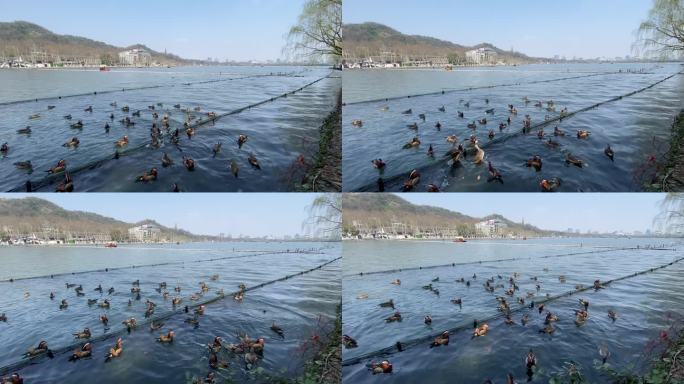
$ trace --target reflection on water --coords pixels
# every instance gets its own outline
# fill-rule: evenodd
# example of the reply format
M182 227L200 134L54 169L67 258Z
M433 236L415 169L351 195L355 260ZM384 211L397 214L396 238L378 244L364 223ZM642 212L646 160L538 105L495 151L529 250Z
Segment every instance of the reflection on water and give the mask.
M344 269L351 274L370 270L527 256L532 259L512 262L487 263L363 276L345 276L343 284L343 332L355 338L359 347L344 350L343 359L348 360L385 347L392 347L397 341L424 340L402 352L368 358L342 368L346 382L453 382L480 383L488 379L502 383L509 372L520 382L525 381L524 356L532 348L545 375L537 377L532 382L548 382L548 375L562 370L565 362L574 361L580 365L587 382L602 383L609 381L593 365L599 358L598 347L605 344L611 353L608 363L617 368L625 368L633 364L637 372L644 371L649 361L644 355L645 347L675 320L684 318L684 293L678 287L678 276L684 272L684 267L680 262L664 269L616 282L599 291L588 291L549 302L545 307L559 317L553 335L541 334L546 313L526 309L512 313L513 325L506 325L501 316L489 322L490 330L485 336L471 339L474 320L498 315L496 296L506 297L513 308L517 308L516 298L522 297L527 305L531 301L573 290L578 283L589 287L596 278L605 281L668 263L681 256L679 252L648 250L616 251L567 257L538 259L545 255L566 253L580 249L580 240L584 250L605 250L605 246L628 247L649 242L661 244L673 240L583 239L549 239L520 244L503 241L461 244L438 242L349 242L344 245ZM366 366L371 360L389 359L395 367L392 375L372 375ZM430 349L428 336L461 327L451 335L449 346ZM589 320L579 328L574 322L579 297L589 301ZM382 320L394 312L378 305L391 299L402 315L403 321L389 324ZM516 271L519 275L515 280L519 289L511 298L503 293ZM503 285L490 294L482 286L491 277L494 286ZM438 295L421 287L431 283L439 291ZM614 323L607 315L610 308L619 316ZM432 325L426 325L423 318L429 313L432 317ZM526 325L520 324L524 314L530 319ZM458 281L462 277L471 283L470 287ZM461 306L451 303L456 297L462 300ZM396 279L401 279L401 285L390 284ZM368 294L368 299L357 299L362 294Z
M15 94L12 87L4 88L0 100L19 100L28 97L41 97L156 85L161 87L155 88L6 105L0 105L2 126L0 133L10 149L0 162L0 170L4 177L1 186L4 190L24 189L24 184L30 179L40 191L53 191L62 179L62 175L46 178L46 171L64 158L74 178L74 191L170 191L174 182L184 191L290 191L293 187L292 175L297 174L296 161L301 154L308 159L316 152L319 138L318 128L334 106L341 83L340 78L328 77L330 70L322 67L219 67L215 68L176 68L165 70L114 71L107 73L84 71L1 71L0 78L21 90ZM197 119L208 120L208 113L225 113L296 90L320 78L324 79L288 96L199 127L193 137L187 136L183 125L188 116L187 109ZM158 179L150 183L136 183L135 178L154 167L158 168ZM159 148L152 147L151 128L154 123L162 131ZM13 163L30 160L33 166L33 174L15 167ZM115 160L115 142L128 135L128 145L117 149L123 154ZM183 164L183 157L195 159L195 169L190 173ZM75 136L81 143L76 149L61 146ZM252 153L260 161L261 170L250 165L248 159ZM161 160L164 152L174 161L172 165L164 168ZM237 178L230 172L233 159L240 170ZM247 135L248 141L240 148L237 142L239 135ZM119 122L127 116L136 123L130 127ZM179 145L172 144L172 134L179 129ZM16 130L31 126L31 134L17 134ZM215 155L212 149L218 142L222 143L221 151ZM165 114L169 115L168 129L161 123ZM84 125L79 129L71 128L79 119ZM40 92L38 88L49 86L49 91ZM92 105L92 112L84 111ZM129 112L121 110L128 105Z
M0 342L4 346L0 358L0 367L18 361L23 352L43 339L48 341L51 348L56 349L76 343L71 333L90 327L94 338L122 331L122 321L133 316L143 322L147 298L157 304L153 317L172 310L171 297L182 296L182 305L194 305L190 297L200 291L200 282L207 282L209 289L200 300L217 297L217 291L234 292L242 282L248 287L307 270L339 257L340 245L305 243L229 243L225 244L201 244L152 250L119 248L102 253L90 248L39 248L3 249L3 257L9 267L2 273L14 276L33 276L49 271L81 270L128 265L133 261L138 265L185 260L184 265L150 267L3 283L3 295L0 299L0 312L7 313L8 321L0 324ZM199 328L183 322L193 314L177 314L166 320L163 328L151 333L147 325L128 334L123 331L124 355L106 364L104 357L117 337L93 343L93 358L68 363L68 354L59 354L52 360L43 360L19 371L28 381L34 383L86 381L98 376L98 382L117 383L138 383L180 381L185 377L205 376L209 370L207 343L220 335L228 343L237 343L236 333L266 338L264 354L254 368L248 370L242 356L223 351L220 356L230 364L228 369L218 371L218 377L241 381L256 375L295 377L301 374L303 363L310 357L311 349L305 348L307 339L332 327L340 294L340 261L313 272L247 292L243 302L236 302L230 297L207 305L205 314L199 317ZM224 261L191 263L219 256L246 255L240 250L282 251L289 248L291 254L274 254ZM172 329L177 336L170 346L155 342L155 337ZM97 299L99 303L107 297L111 303L110 310L87 304L87 299ZM165 299L156 289L162 281L166 281L171 298ZM323 253L313 254L292 252L295 248L306 249L325 247ZM83 285L85 296L79 298L73 288L67 289L65 283ZM141 297L138 301L130 290L135 279L140 281ZM281 338L270 329L273 320L285 331L285 337ZM102 313L108 316L110 329L106 331L98 318ZM58 309L61 299L67 299L69 306L63 310ZM100 284L105 288L103 293L93 290ZM27 261L44 260L44 266ZM182 288L180 293L173 291L176 284ZM106 291L110 286L116 289L111 295ZM55 299L50 301L49 292L55 292ZM211 275L218 275L216 280L210 279Z
M546 126L541 140L537 130L522 134L523 120L529 114L533 125L558 116L564 107L570 112L643 88L681 70L679 65L671 64L660 66L632 64L610 65L539 65L499 69L478 69L454 71L344 71L345 105L344 110L343 150L345 154L343 165L344 189L348 191L377 191L377 177L383 177L387 191L399 191L412 169L420 169L421 180L414 190L423 192L430 183L445 191L539 191L542 179L561 178L561 191L640 191L645 177L653 172L653 164L647 163L650 156L664 153L669 136L672 117L682 106L682 76L678 75L648 90ZM472 164L474 152L471 148L468 156L453 167L445 155L453 146L445 139L452 135L468 149L467 140L474 134L485 151L485 161L479 165ZM364 100L419 94L436 91L433 95L356 104ZM438 91L499 84L519 84L512 86L442 93ZM489 182L488 161L503 175L503 183ZM543 166L539 172L525 166L527 160L536 155L542 156ZM381 174L372 166L371 160L381 157L387 165ZM566 164L569 153L584 162L582 168ZM414 137L420 138L420 146L410 149L401 148ZM603 152L609 143L615 154L612 162ZM577 130L591 131L588 139L577 139ZM487 118L487 124L475 124L475 130L466 125ZM511 125L500 130L499 124L511 117ZM552 133L556 125L566 136L556 136ZM352 126L352 120L363 120L363 127ZM548 100L553 100L555 110L546 110ZM509 113L510 103L517 109L517 116ZM532 82L576 77L577 78L541 83ZM426 155L431 144L435 157ZM544 101L543 108L534 106L537 101ZM417 122L417 131L407 127ZM413 110L411 115L401 113L409 109ZM522 97L528 97L531 102L526 104ZM495 136L489 138L490 129Z

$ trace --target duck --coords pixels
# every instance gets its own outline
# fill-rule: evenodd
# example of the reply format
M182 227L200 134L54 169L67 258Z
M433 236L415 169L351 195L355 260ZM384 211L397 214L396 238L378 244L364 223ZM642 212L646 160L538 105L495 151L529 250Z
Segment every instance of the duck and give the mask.
M115 142L115 146L118 147L124 147L128 145L129 141L128 136L124 134L123 138Z
M488 164L488 171L490 176L489 177L488 182L495 181L497 181L503 184L502 174L496 169L492 166L491 161L489 161Z
M394 303L392 299L388 300L390 301L384 302L379 304L380 307L388 307L393 309L395 308Z
M163 343L172 343L175 335L174 331L170 331L166 334L163 334L159 336L156 340Z
M66 120L70 120L72 119L72 115L70 114L69 114L62 117Z
M248 158L248 161L250 165L254 168L258 170L261 170L261 167L259 162L254 153L251 153Z
M217 142L213 147L212 149L213 155L213 157L216 157L221 150L222 144L221 142Z
M559 142L552 140L554 139L549 138L545 143L548 147L552 148L556 148L561 145L560 144Z
M430 157L434 157L434 150L432 146L432 144L430 144L427 152L427 156Z
M85 107L84 112L87 112L92 113L93 111L93 110L92 106L90 106L86 108Z
M99 299L89 299L88 298L87 303L89 306L92 305L97 304L98 300Z
M204 305L201 305L194 309L194 313L198 315L204 315L206 308Z
M476 123L474 122L467 124L467 128L472 129L476 129L477 127Z
M430 183L426 185L426 192L435 193L440 191L439 187L436 184Z
M456 135L450 135L446 137L446 142L454 144L458 142L458 139Z
M444 331L441 335L434 339L430 345L430 348L442 346L445 346L449 344L449 333L448 331Z
M408 128L412 130L418 130L418 125L417 123L414 123L407 125L407 129Z
M544 179L540 182L540 186L543 192L554 192L560 187L562 183L561 179L557 178L553 178L549 179Z
M537 172L540 172L543 164L541 156L536 155L531 158L530 158L526 161L526 165L529 169L529 167L533 167Z
M446 112L445 106L440 106L442 107L438 108L438 111L442 112Z
M616 321L618 316L617 315L615 311L611 309L609 309L608 312L608 316L611 320Z
M350 348L354 348L358 347L358 344L356 340L349 336L345 334L342 337L342 341L344 346L349 349Z
M3 153L1 154L6 155L8 152L10 148L7 142L4 142L0 147L0 153Z
M393 322L400 322L402 321L402 317L400 313L398 311L394 313L394 314L384 320L388 323Z
M66 170L66 162L64 159L60 159L57 164L46 171L49 174L55 174L63 172Z
M521 321L521 323L524 327L529 321L529 316L526 314L522 316Z
M424 123L426 120L426 115L422 113L418 115L419 119L421 119Z
M0 316L0 322L7 322L7 317L5 313L1 313Z
M189 127L186 130L186 134L189 139L191 139L193 135L194 136L196 132L195 128Z
M500 123L499 126L500 131L502 131L507 128L507 124L505 123Z
M582 160L576 157L570 153L569 152L566 156L566 164L571 164L576 166L580 168L582 168L584 164Z
M18 135L19 134L29 135L33 132L32 131L30 126L26 126L25 128L20 129L16 131Z
M275 321L273 321L271 326L270 329L281 337L284 338L284 332L282 328L277 325L276 325Z
M193 171L195 167L195 161L191 158L183 156L183 163L187 169L189 171Z
M608 144L604 151L604 154L612 161L614 161L614 152L612 148L611 148L609 144Z
M231 160L230 165L231 173L235 176L233 177L238 178L239 168L236 161L235 160Z
M38 119L42 116L39 114L32 114L34 115L30 115L29 118L31 120Z
M403 110L402 114L407 115L413 114L412 113L412 109L409 109L404 111Z
M241 149L244 144L244 143L248 141L248 136L244 135L240 134L242 135L239 135L237 141L239 149Z
M82 358L86 358L91 356L92 354L92 347L91 343L86 343L80 348L76 349L73 353L69 358L69 361L74 361Z
M158 172L156 167L154 167L149 171L144 173L136 178L136 182L141 182L146 183L151 182L157 180Z
M380 158L372 160L373 167L381 171L385 169L386 163Z
M473 337L481 337L485 335L488 331L489 327L488 324L484 323L486 324L482 324L475 328L474 332L473 333Z
M421 143L420 139L418 137L414 137L414 138L403 146L404 149L408 149L418 147Z
M162 159L162 165L163 167L167 167L173 165L173 161L170 157L166 152L164 152L161 161Z
M409 174L409 178L406 182L405 180L403 187L402 186L402 191L407 192L411 191L419 182L420 180L420 173L416 170L415 169Z
M66 309L68 307L68 303L66 299L62 299L64 300L61 300L59 308L61 309L59 310Z
M602 363L605 364L606 364L607 360L610 356L611 354L608 348L605 344L601 344L603 345L600 345L598 350L600 355L602 359Z
M101 314L99 318L105 327L109 326L108 325L108 321L109 321L108 317L104 314L102 316Z
M483 162L485 155L485 151L478 146L476 142L474 145L476 152L473 162L475 164L480 164Z
M400 279L396 279L394 280L389 284L396 285L401 285L401 281Z
M106 360L108 361L112 358L116 358L120 356L123 351L123 343L122 338L119 337L114 347L110 349L109 353Z
M122 324L124 324L129 330L135 328L137 324L136 318L132 317L128 319L123 321Z
M580 297L579 302L580 306L584 307L586 311L588 309L589 303L588 301L581 298Z
M79 146L80 142L80 140L76 137L72 137L71 139L63 144L63 147L71 148L75 148Z
M487 119L485 118L481 118L483 119L478 120L478 123L482 125L486 125L487 123Z
M111 305L109 300L108 299L104 299L104 301L98 304L100 308L109 309Z
M451 303L455 304L456 305L462 306L462 299L460 298L454 298L456 299L451 299Z
M490 130L488 134L488 138L491 140L494 139L495 135L495 134L494 130Z
M83 331L75 333L73 333L74 338L81 339L87 339L91 337L91 331L88 329L90 328L85 328Z
M84 126L83 122L80 120L79 120L75 123L70 125L71 128L74 129L82 129Z
M45 340L41 340L37 347L33 348L33 347L28 349L24 356L27 357L32 357L40 355L44 353L52 354L51 353L49 349L48 344Z
M437 130L441 130L442 124L438 121L435 125L435 127Z
M387 360L383 360L383 361L379 363L371 362L369 366L371 371L374 375L377 374L387 374L392 373L393 367L391 363Z
M589 137L590 133L588 130L578 130L577 133L577 138L582 139L586 139Z
M138 110L137 111L132 113L132 116L136 117L140 117L141 116L141 112L142 111Z

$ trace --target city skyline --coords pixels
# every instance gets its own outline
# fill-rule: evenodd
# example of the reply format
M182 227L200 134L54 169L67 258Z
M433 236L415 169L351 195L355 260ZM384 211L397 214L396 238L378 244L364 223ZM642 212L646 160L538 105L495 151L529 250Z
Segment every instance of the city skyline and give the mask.
M359 0L344 0L343 5L344 23L379 22L406 34L428 36L468 46L486 42L505 50L513 49L532 57L592 59L599 57L614 58L634 55L631 48L636 38L634 33L647 16L653 1L647 0L615 0L601 1L581 0L573 2L570 7L549 7L548 2L541 0L529 0L522 2L511 2L503 0L471 1L429 0L398 5L390 0L378 0L371 2ZM620 18L605 17L619 9Z
M121 47L126 47L136 44L144 44L155 51L172 53L187 59L204 60L212 58L222 61L264 61L282 59L282 50L286 43L286 34L296 22L305 0L247 0L233 1L207 0L202 3L202 7L191 7L187 2L179 0L164 1L163 8L152 2L135 2L131 0L122 0L115 3L101 3L97 8L85 7L78 0L68 0L57 2L46 2L38 0L4 3L1 22L25 21L37 24L57 34L79 36Z
M183 229L197 235L217 236L221 234L256 238L266 236L280 238L287 236L303 235L305 231L302 225L308 217L306 208L319 194L268 194L264 193L242 194L233 194L228 198L224 195L207 193L185 194L157 194L153 195L129 193L100 193L96 194L82 194L76 198L65 195L53 195L43 194L39 197L65 209L90 212L133 224L147 219L151 219L166 227ZM10 195L4 194L1 198L14 199L37 196L30 194L19 193Z

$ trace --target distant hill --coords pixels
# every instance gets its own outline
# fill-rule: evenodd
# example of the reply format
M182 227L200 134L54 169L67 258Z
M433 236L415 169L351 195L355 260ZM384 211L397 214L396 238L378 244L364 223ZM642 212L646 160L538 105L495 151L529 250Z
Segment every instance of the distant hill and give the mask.
M483 43L470 47L430 37L418 35L407 35L382 24L370 22L359 24L343 24L343 32L344 54L347 57L362 58L379 55L383 52L393 52L402 56L424 56L428 57L435 56L447 57L454 54L464 58L466 51L483 47L488 47L493 49L498 53L500 58L511 64L519 64L536 62L540 59L529 57L521 53L502 50L488 43Z
M497 219L507 224L509 232L530 236L544 236L554 234L554 232L543 230L528 224L523 225L512 221L500 215L493 214L482 218L476 218L457 212L437 207L413 204L393 194L367 194L349 193L343 195L343 228L348 231L356 224L369 228L391 228L392 223L403 223L411 227L427 229L450 227L455 228L462 228L463 231L474 230L475 223L491 219Z
M56 34L38 25L23 21L16 21L12 22L0 22L0 56L9 56L26 55L35 50L45 52L52 55L59 55L63 57L87 57L100 58L107 55L118 60L118 53L125 50L140 48L145 50L151 54L152 60L165 65L175 65L188 64L194 62L172 54L166 54L154 51L142 44L137 44L127 47L117 47L101 42L78 36Z
M152 220L146 220L136 223L128 223L93 213L87 212L66 210L51 202L37 198L30 197L19 199L8 199L0 198L0 232L12 231L22 233L38 232L48 227L62 233L86 233L127 234L129 228L144 224L152 224L160 228L162 232L162 237L172 238L178 241L197 241L211 237L195 235L185 230L175 230L161 225Z

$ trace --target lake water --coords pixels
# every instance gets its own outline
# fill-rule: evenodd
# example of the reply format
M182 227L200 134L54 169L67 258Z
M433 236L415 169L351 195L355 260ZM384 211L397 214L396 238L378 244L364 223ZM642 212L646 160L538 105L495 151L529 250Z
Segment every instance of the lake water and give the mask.
M27 180L31 180L39 191L53 191L63 176L46 178L45 171L64 158L73 178L75 191L170 191L174 182L184 191L291 191L305 169L295 161L302 154L309 164L318 147L320 125L334 107L341 84L340 76L323 67L189 67L162 69L115 69L109 72L68 70L0 70L0 141L9 143L10 150L0 161L0 173L4 176L0 186L4 190L23 189ZM207 119L207 112L226 113L294 91L321 78L322 80L295 93L199 127L190 140L183 129L186 113L174 107L189 108L197 118ZM148 106L154 106L159 118L157 125L162 131L161 147L152 149L150 132L154 119ZM159 169L158 180L149 184L135 183L135 178L154 167ZM18 100L84 94L89 95L24 103L2 104ZM126 135L130 138L128 146L120 150L123 155L115 161L115 142ZM17 169L12 163L29 160L33 163L33 174ZM76 149L67 149L61 145L76 135L81 143ZM182 165L183 155L195 160L195 170L191 173ZM179 146L170 142L170 135L177 127L181 131ZM253 168L246 159L253 153L260 162L261 170ZM175 162L169 167L162 167L161 158L165 151ZM238 179L230 171L230 160L235 160L240 169ZM170 113L169 133L160 124L165 113ZM118 121L130 116L137 124L128 128ZM238 135L246 135L249 139L240 150L237 143ZM31 126L31 135L16 134L17 129ZM222 142L222 150L215 158L212 149L217 142ZM81 119L85 127L79 130L69 126ZM158 87L120 92L122 88ZM83 110L90 106L94 107L92 114ZM131 115L138 110L142 111L139 118ZM123 106L129 106L130 112L122 112ZM111 126L108 133L104 128L107 123ZM37 113L40 118L28 119ZM63 119L70 114L73 120Z
M684 106L684 76L679 74L645 91L547 125L543 141L537 137L538 128L527 134L522 134L523 118L529 114L533 125L558 116L564 107L572 112L648 86L683 70L679 64L576 64L572 65L532 65L516 67L456 69L452 72L432 70L381 70L345 71L343 75L344 99L347 104L343 109L343 189L347 191L377 191L377 179L382 176L387 191L399 191L413 168L421 172L421 180L415 191L424 191L430 182L444 191L540 191L539 182L544 179L561 178L560 191L639 191L655 172L655 166L648 162L649 157L666 153L673 116ZM444 156L453 145L446 141L446 136L455 135L464 146L473 133L485 151L485 164L473 165L471 156L453 167ZM504 183L488 182L487 160L502 173ZM540 172L525 166L526 160L536 155L542 156L543 164ZM569 153L584 161L584 167L568 166L564 160ZM555 102L555 113L534 106L536 101ZM381 157L387 164L382 175L372 166L371 161ZM421 141L420 147L411 149L401 148L416 135ZM467 124L486 117L488 123L471 130ZM589 139L577 139L576 130L590 130ZM608 143L615 152L614 162L603 153ZM510 127L500 130L498 125L510 116L512 120ZM555 126L566 133L566 137L552 135ZM514 105L519 114L511 116L508 111L508 104ZM434 148L435 158L427 157L429 144ZM466 90L472 87L485 87L497 85L512 85L482 89ZM363 127L352 126L352 120L363 120ZM557 142L556 147L545 144L549 138ZM418 123L417 132L406 127ZM494 139L488 139L489 130L494 130ZM529 97L530 104L523 103L523 97ZM401 113L412 108L411 116ZM408 98L403 96L436 93ZM464 118L458 118L458 111L464 112ZM442 125L440 130L435 128L437 121ZM437 110L444 105L445 113ZM425 121L418 118L425 113ZM493 114L484 112L493 108Z
M303 365L311 356L311 336L320 335L322 343L333 324L339 303L341 285L339 260L317 270L247 292L242 303L235 302L229 293L237 291L240 282L249 287L314 268L340 256L341 248L338 243L224 243L163 246L124 246L114 249L84 247L0 248L4 267L0 279L25 277L137 265L135 269L125 269L0 283L3 293L0 299L0 312L6 312L9 321L0 324L0 342L4 346L0 358L0 368L21 360L22 353L44 338L55 351L77 342L71 334L89 326L95 339L92 358L74 362L67 362L69 353L56 355L53 360L43 359L19 371L29 383L43 383L88 381L95 377L102 383L135 383L188 382L193 377L204 377L209 371L207 344L220 335L226 342L235 343L238 332L266 339L264 357L248 371L241 356L224 351L220 357L230 363L229 368L217 372L217 377L239 382L248 379L259 381L269 377L293 378L301 375ZM162 281L166 281L172 298L177 295L183 298L182 305L197 304L188 297L201 289L198 282L205 281L210 287L201 300L216 298L218 289L224 289L227 296L221 300L208 304L197 329L183 321L191 315L178 313L165 320L165 328L151 333L148 326L141 326L129 334L123 332L122 320L132 317L144 321L145 300L149 299L157 304L154 316L172 312L172 305L155 290ZM106 364L104 357L120 332L124 340L124 354ZM155 337L174 329L176 337L170 346L155 342ZM87 305L86 299L111 300L111 310ZM85 296L78 298L73 288L67 289L65 283L83 284ZM137 301L131 293L132 282L140 279L141 300ZM285 337L281 338L269 329L273 320L285 330ZM115 292L110 295L92 291L99 283L105 289L114 286ZM106 331L98 318L103 313L108 314L110 330ZM299 253L294 249L306 249L324 248L321 254ZM143 265L184 261L182 265L147 267ZM241 258L199 263L194 261L233 256ZM68 299L69 307L63 311L58 308L61 299ZM117 335L102 341L97 339L105 334ZM178 284L182 289L180 294L172 289ZM55 300L49 300L50 291L56 294ZM208 278L218 273L217 281ZM290 253L278 253L289 249Z
M489 277L508 288L508 279L516 271L519 291L509 299L512 308L517 308L514 299L531 291L536 296L525 300L538 300L573 290L576 284L591 286L595 279L606 281L669 263L681 257L681 239L533 239L526 241L472 241L467 243L404 241L350 241L344 243L343 316L343 332L357 339L358 347L343 350L345 383L401 382L460 383L504 382L509 371L518 382L526 382L524 359L528 349L533 349L543 373L533 378L532 383L547 383L551 374L563 373L565 362L573 361L579 365L587 382L598 383L610 382L593 364L600 359L598 347L605 344L611 354L608 364L621 370L631 365L639 373L649 366L647 351L661 331L684 318L684 294L680 283L684 270L684 262L679 262L660 270L615 282L598 291L591 290L548 302L545 306L559 317L552 335L540 334L545 317L536 310L523 309L512 314L515 325L506 325L501 317L489 321L490 331L483 337L471 339L474 319L485 319L498 314L496 296L504 296L503 289L497 288L494 293L485 292L482 285ZM476 262L472 264L359 276L357 273L462 262ZM579 298L588 300L590 316L585 325L578 327L573 322ZM387 359L393 364L394 373L385 375L372 375L366 364ZM451 334L449 346L430 349L430 337L448 329L460 329ZM388 324L383 320L394 312L378 305L392 298L396 309L402 313L403 321ZM408 343L405 352L374 356L365 355L393 345L398 341ZM680 251L643 250L616 250L646 244L665 244ZM440 281L431 283L440 291L439 295L420 288L438 277ZM509 262L485 262L489 260L514 257L527 259ZM619 316L613 323L606 314L612 308ZM559 257L542 257L591 251L598 252ZM428 313L433 317L432 325L426 326L423 320ZM523 314L529 314L529 323L523 327L520 320ZM454 280L462 277L472 282L470 287ZM449 302L453 298L462 298L462 307ZM538 293L531 277L537 276L540 286ZM361 293L368 294L368 299L357 299ZM401 285L390 284L395 279L401 279ZM558 277L562 274L567 278L563 283ZM358 363L352 359L363 356Z

